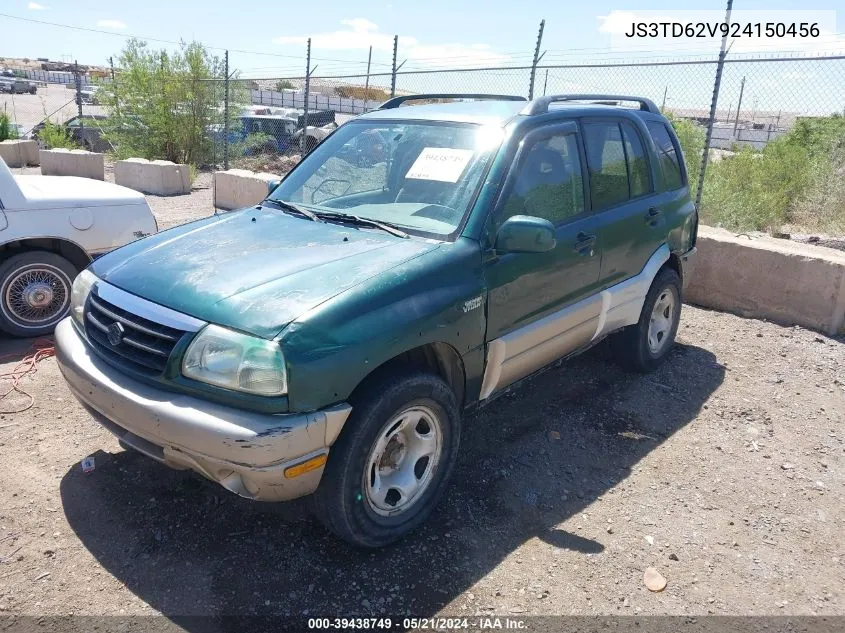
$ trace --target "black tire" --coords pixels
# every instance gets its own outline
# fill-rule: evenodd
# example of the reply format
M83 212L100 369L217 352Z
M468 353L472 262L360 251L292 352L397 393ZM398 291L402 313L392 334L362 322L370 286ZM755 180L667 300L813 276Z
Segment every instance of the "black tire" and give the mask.
M10 257L0 265L0 328L12 335L20 337L33 337L51 333L57 323L69 313L72 283L79 271L66 259L54 253L43 251L29 251ZM48 288L52 298L49 304L43 308L34 308L25 298L39 299Z
M352 412L330 453L328 464L313 500L316 514L326 528L352 545L371 548L384 546L401 538L421 525L436 507L447 485L457 457L460 438L460 416L454 393L444 381L429 373L402 370L379 375L351 399ZM389 434L388 423L403 411L412 407L421 407L437 416L441 438L439 457L431 472L429 482L407 508L387 517L375 507L365 487L365 475L378 440Z
M621 365L629 370L645 373L653 371L661 364L672 348L679 324L681 309L681 281L676 271L664 267L656 276L646 297L638 323L627 327L610 337L611 348L617 361ZM671 326L659 340L659 349L653 350L649 343L649 330L653 311L658 300L664 297L664 293L671 293L674 303L674 308L671 315Z

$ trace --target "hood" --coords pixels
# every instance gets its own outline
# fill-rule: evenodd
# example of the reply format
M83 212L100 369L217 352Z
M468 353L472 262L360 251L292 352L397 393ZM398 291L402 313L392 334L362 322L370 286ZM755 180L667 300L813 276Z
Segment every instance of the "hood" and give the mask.
M179 227L133 243L96 260L91 269L95 274L113 285L154 302L207 321L266 338L273 338L291 321L329 299L378 274L435 248L437 244L414 239L404 239L376 231L300 219L275 210L258 208L229 214Z
M23 197L23 207L28 209L67 208L123 205L130 204L137 204L144 201L143 193L107 182L78 177L29 175L13 177Z

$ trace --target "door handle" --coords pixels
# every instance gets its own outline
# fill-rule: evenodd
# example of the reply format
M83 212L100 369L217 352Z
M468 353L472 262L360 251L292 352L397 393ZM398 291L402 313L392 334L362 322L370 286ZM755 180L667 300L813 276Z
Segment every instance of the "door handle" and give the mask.
M656 207L650 207L645 218L646 223L653 227L658 225L657 218L663 213Z
M584 232L579 232L577 235L577 241L575 242L573 250L583 255L587 252L588 248L591 254L592 248L595 244L596 240L596 236L593 234L588 234Z

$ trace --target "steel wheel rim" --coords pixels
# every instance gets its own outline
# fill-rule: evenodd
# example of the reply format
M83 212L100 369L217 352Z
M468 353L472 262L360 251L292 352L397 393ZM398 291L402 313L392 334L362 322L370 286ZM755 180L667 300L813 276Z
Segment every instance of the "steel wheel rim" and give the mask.
M675 295L671 288L667 287L662 290L655 303L650 318L648 333L648 344L650 352L655 355L660 353L664 349L671 337L671 333L674 323L676 307L676 303Z
M363 480L363 487L368 505L377 514L383 516L394 516L408 510L421 498L431 485L440 460L443 443L443 434L439 418L430 408L420 405L415 405L399 412L381 429L367 459Z
M20 269L12 274L7 282L4 294L3 310L9 318L22 327L37 328L49 325L61 318L68 308L70 300L70 282L66 275L59 269L46 264L40 264Z

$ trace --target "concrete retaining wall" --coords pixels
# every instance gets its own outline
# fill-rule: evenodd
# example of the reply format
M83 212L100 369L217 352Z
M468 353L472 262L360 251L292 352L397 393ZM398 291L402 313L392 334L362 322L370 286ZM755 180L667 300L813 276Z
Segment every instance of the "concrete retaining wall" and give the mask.
M0 142L0 156L10 168L22 167L28 165L32 165L36 166L40 164L39 150L37 142L33 140L7 140Z
M268 173L257 173L246 170L234 169L226 171L215 172L213 177L214 197L214 208L229 210L255 205L268 196L268 183L273 180L280 180L281 176Z
M116 161L114 171L115 183L144 193L165 196L187 194L191 192L190 175L188 164L178 164L168 161L159 160L151 161L140 158L131 158L126 160Z
M845 319L845 253L832 249L771 238L738 237L727 231L701 226L698 238L696 261L685 292L685 300L693 304L755 318L761 318L787 325L799 325L832 335L842 332Z
M104 180L104 155L100 153L95 153L82 150L52 149L54 150L40 150L41 173L44 175L75 176L100 180Z

